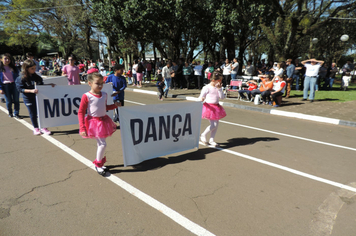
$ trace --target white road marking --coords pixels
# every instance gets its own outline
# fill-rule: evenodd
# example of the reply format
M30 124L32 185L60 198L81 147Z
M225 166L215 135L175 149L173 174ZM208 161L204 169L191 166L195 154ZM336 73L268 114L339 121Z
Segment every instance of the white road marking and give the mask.
M320 122L327 123L331 124L338 125L340 121L339 119L330 118L318 116L292 112L283 111L275 109L271 109L271 110L270 114L288 117L297 118L307 120L316 121L316 120Z
M351 192L344 189L341 189L336 192L331 193L328 197L319 207L316 213L313 214L313 219L311 222L309 236L324 236L331 235L337 216L339 212L347 200L353 198L356 194L355 192ZM356 182L348 184L355 187L356 187Z
M251 160L257 162L289 172L294 174L314 180L320 182L334 186L354 192L356 192L356 188L352 187L339 183L319 177L287 167L277 164L260 159L244 154L226 149L223 149L219 147L215 147L209 146L211 147L219 150L225 152ZM336 147L343 148L351 150L356 151L356 149L324 142L319 141L300 137L281 133L262 129L257 128L249 126L228 122L220 120L220 122L238 126L246 128L248 128L280 135L299 139L303 140L322 144ZM207 146L202 143L200 142L201 145L205 146Z
M177 212L170 208L148 195L126 182L114 175L111 175L106 177L106 178L142 201L165 215L177 223L191 232L196 235L203 236L214 236L214 234L183 216ZM54 138L50 136L46 135L41 135L41 136L76 159L77 160L82 163L96 172L95 168L92 162L86 158L75 151L71 149ZM24 120L20 119L16 120L31 130L33 130L33 126ZM7 110L0 105L0 109L7 114Z
M139 105L147 105L145 104L136 102L128 100L125 100L125 102L127 102Z
M307 178L320 182L330 185L338 187L342 189L345 189L356 193L356 188L336 182L329 180L303 172L287 167L267 161L260 159L244 154L230 150L217 147L210 146L208 147L214 148L221 151L250 160L266 165L279 169L298 175ZM205 146L202 142L198 142L202 145Z
M256 130L274 134L287 137L293 138L306 141L312 142L329 146L345 149L353 151L356 151L356 148L353 148L345 146L320 141L302 137L291 135L273 131L258 128L240 124L229 122L222 120L219 121L222 123L224 123L232 125Z

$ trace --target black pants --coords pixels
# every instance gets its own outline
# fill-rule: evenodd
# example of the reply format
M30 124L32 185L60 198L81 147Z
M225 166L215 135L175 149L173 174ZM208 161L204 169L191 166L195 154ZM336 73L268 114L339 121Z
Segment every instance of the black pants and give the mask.
M195 76L195 88L198 89L202 89L203 83L203 81L202 76L196 75Z
M114 114L113 122L114 121L115 122L119 122L119 109L117 108L115 109L116 113L117 114ZM124 100L114 100L114 102L120 102L122 108L124 105Z
M151 71L147 71L147 81L151 81Z
M230 85L231 77L231 75L223 75L224 78L223 79L222 84L223 82L223 87L226 87L226 85Z
M270 97L271 93L272 92L268 90L261 93L262 100L265 102L267 102L271 101Z
M177 75L174 75L176 76L172 78L172 86L171 84L172 88L178 89L176 88L181 88L181 76Z
M157 87L160 94L159 95L159 99L161 99L163 97L164 93L163 88L161 87Z
M284 94L281 92L277 92L273 94L272 95L272 99L277 105L277 97L281 96Z
M190 80L191 76L189 75L184 75L185 80L186 84L185 85L188 90L190 86Z

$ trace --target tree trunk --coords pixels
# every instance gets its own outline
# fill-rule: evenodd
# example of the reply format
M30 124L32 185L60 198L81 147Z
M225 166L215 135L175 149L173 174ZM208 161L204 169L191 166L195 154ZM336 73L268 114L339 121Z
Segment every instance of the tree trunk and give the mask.
M107 47L108 53L109 67L111 65L112 55L111 48L110 39L111 38L107 37Z
M234 58L235 58L235 41L234 34L232 33L226 33L225 38L224 36L225 40L225 44L227 49L227 56L230 61Z
M91 33L90 19L87 19L85 23L85 32L86 48L87 53L88 51L89 58L93 58L92 55L93 57L92 47L90 43ZM99 50L99 54L100 56L100 52Z
M153 50L154 58L155 66L157 61L157 56L156 51L155 42L153 42ZM156 70L155 67L154 69Z
M239 65L238 74L241 75L242 73L242 69L244 61L244 55L246 48L246 36L243 32L240 36L239 45L239 50L238 57Z
M219 59L225 59L226 57L225 51L226 49L226 41L224 36L223 38L220 42L220 52Z
M145 60L145 53L146 43L144 42L140 42L141 48L141 50L140 55L143 60Z

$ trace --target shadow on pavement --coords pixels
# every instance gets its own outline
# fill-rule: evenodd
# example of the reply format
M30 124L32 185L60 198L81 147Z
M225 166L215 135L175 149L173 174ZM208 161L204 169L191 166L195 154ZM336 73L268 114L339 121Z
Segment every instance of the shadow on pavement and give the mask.
M52 133L52 135L62 135L75 134L79 134L79 129L73 129L75 130L65 131L51 131Z
M304 105L305 103L291 102L283 102L282 100L282 105L283 107L288 106L300 105Z
M326 98L324 99L318 99L314 101L337 101L340 99L336 99Z
M187 161L188 160L193 161L204 160L206 155L212 153L220 151L220 150L213 148L203 148L192 152L177 156L172 156L165 158L160 157L142 162L142 163L132 166L132 169L127 169L123 170L117 169L112 168L123 167L123 165L111 166L107 166L108 169L111 169L109 173L114 174L124 172L140 172L158 169L163 167L167 165L176 164ZM235 138L227 140L228 141L224 143L220 143L220 147L226 149L239 146L251 145L257 142L261 142L262 141L267 142L280 140L278 138L270 137L259 137L257 138Z

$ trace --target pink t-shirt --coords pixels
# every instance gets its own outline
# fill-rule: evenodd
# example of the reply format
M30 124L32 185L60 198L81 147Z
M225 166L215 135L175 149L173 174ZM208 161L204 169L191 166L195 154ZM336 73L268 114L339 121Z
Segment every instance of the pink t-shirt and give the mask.
M63 66L62 70L66 75L67 73L68 81L68 85L78 85L80 84L80 80L79 75L80 71L79 67L75 66L71 66L70 64Z
M106 115L106 111L108 110L112 110L116 108L116 104L108 105L107 104L107 97L108 97L107 93L103 92L101 92L101 96L99 95L95 95L90 92L86 92L88 93L83 94L78 112L78 116L80 129L80 133L81 132L87 131L86 130L84 119L86 113L86 111L88 116L98 117L102 117Z
M3 84L12 83L14 82L14 80L12 72L10 67L8 66L4 66L4 70L5 70L3 73L4 77L3 75Z
M205 86L204 86L199 97L199 99L204 98L206 103L217 104L219 103L219 99L224 99L225 97L224 92L223 94L222 88L217 88L209 84Z

